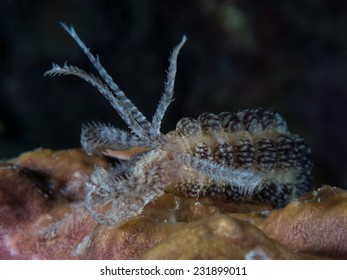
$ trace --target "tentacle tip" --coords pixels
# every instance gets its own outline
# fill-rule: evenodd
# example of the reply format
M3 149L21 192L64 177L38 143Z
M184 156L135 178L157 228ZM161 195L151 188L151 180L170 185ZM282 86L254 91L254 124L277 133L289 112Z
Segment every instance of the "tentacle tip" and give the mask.
M53 69L49 69L51 70L47 70L48 71L44 72L43 77L50 76L51 75L51 71Z
M52 63L52 68L44 72L43 77L50 76L55 76L56 72L55 72L59 67L60 69L59 65L58 65L54 63Z
M59 23L64 29L65 30L68 32L72 32L74 31L74 27L72 25L68 26L65 22L61 21Z

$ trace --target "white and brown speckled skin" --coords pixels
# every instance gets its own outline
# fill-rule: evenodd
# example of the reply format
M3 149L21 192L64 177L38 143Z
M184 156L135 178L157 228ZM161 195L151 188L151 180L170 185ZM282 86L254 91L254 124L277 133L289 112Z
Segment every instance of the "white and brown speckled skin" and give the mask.
M235 114L226 112L216 115L209 113L205 113L199 116L197 120L185 118L178 123L176 130L167 134L167 143L175 143L176 152L190 156L186 158L186 165L182 167L183 179L177 183L177 189L194 196L205 195L215 195L223 193L230 198L236 199L243 195L256 195L260 198L271 202L274 207L283 207L291 197L304 193L312 188L311 174L312 164L309 158L311 152L304 140L300 137L290 133L283 118L276 111L259 108L242 111ZM227 171L236 179L225 179L220 168L214 169L210 175L207 169L215 163L233 170ZM188 162L193 158L204 160L208 164L204 167L200 167ZM237 181L238 175L233 173L237 170L241 173ZM241 175L250 173L249 177Z

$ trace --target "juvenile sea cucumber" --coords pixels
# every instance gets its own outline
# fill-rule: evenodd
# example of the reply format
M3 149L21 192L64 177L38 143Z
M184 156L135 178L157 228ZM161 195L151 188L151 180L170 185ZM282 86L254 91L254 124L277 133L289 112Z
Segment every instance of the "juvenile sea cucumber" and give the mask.
M117 225L142 212L144 206L168 190L195 197L207 195L223 197L232 200L252 198L268 201L275 207L284 207L292 198L313 189L312 172L312 163L310 159L310 150L303 138L290 132L285 121L280 114L271 109L255 108L234 113L224 112L219 114L203 113L197 118L182 118L177 124L176 129L166 134L160 132L161 123L166 110L173 99L173 94L178 55L187 38L183 36L181 42L174 48L169 60L169 67L164 91L151 122L144 116L119 88L100 63L98 56L94 56L78 36L73 27L62 24L63 27L79 45L100 75L100 79L74 66L65 65L61 67L55 64L45 75L75 75L92 84L110 103L128 126L130 133L108 125L94 123L82 127L81 145L89 154L101 154L107 150L123 150L135 147L147 148L144 152L133 156L127 161L108 170L98 167L86 183L86 207L98 222L113 225Z

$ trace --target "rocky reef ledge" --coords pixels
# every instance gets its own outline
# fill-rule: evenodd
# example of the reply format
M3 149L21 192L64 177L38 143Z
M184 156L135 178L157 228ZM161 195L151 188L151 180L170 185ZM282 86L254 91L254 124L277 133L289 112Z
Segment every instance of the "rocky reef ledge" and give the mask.
M347 259L347 191L332 186L324 186L295 200L282 209L273 210L270 205L259 202L226 202L205 197L198 199L183 197L168 193L147 205L142 214L120 226L114 227L98 224L84 207L84 182L98 164L107 168L108 164L103 158L88 156L80 149L58 151L41 149L25 153L16 158L0 163L0 259L321 259Z

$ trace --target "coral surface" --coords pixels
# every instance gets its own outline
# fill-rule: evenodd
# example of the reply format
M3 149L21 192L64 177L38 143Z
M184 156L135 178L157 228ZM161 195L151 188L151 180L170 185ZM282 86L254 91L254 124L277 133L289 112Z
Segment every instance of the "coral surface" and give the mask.
M0 163L0 259L7 259L315 259L319 258L340 259L347 259L347 192L338 188L325 186L295 200L284 208L273 210L270 205L260 202L227 202L206 197L198 199L177 196L172 193L165 194L146 206L141 214L121 226L115 227L98 224L84 207L84 182L98 164L107 169L108 163L102 158L88 156L80 149L53 152L55 151L41 149L21 155L17 158Z

